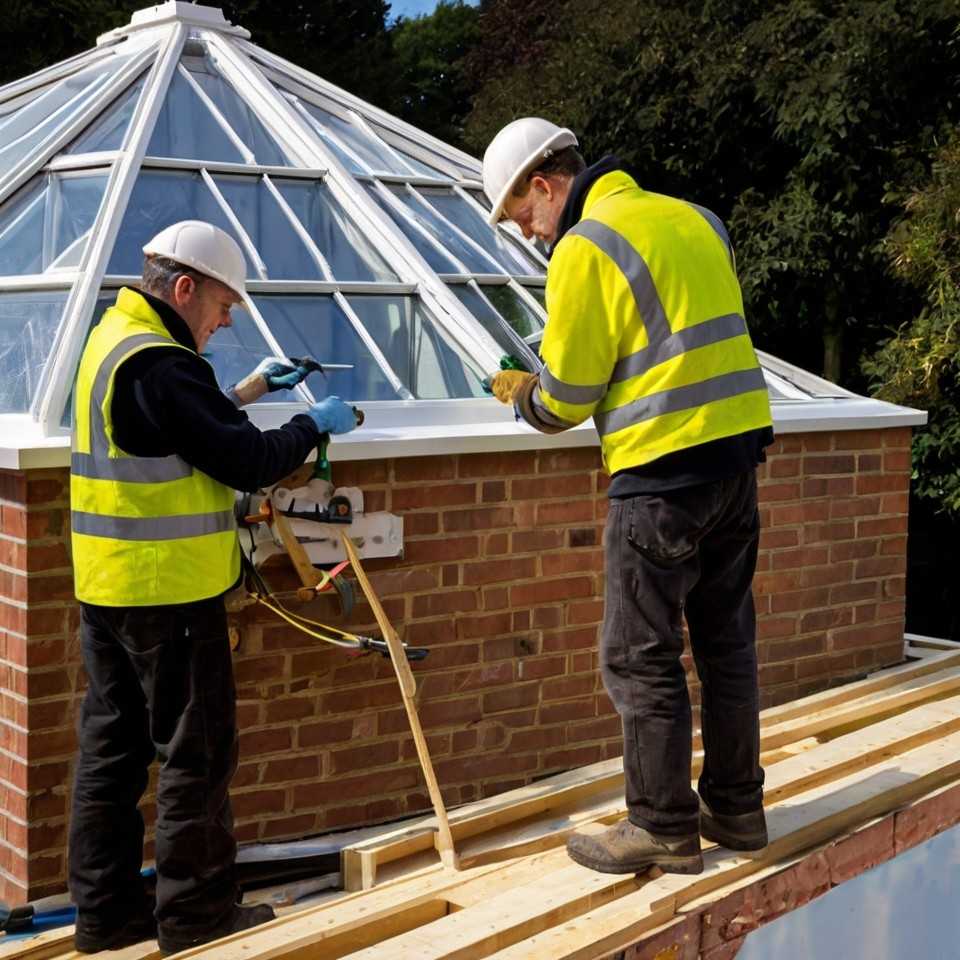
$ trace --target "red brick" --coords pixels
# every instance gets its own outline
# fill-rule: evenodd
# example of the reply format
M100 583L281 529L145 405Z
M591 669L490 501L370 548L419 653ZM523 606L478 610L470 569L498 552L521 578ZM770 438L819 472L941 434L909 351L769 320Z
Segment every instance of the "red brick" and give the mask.
M302 748L321 746L346 742L353 734L353 720L338 720L336 721L324 721L308 724L297 724L297 745Z
M519 683L513 686L484 694L483 699L483 715L532 706L539 702L540 688L539 681L528 683Z
M538 552L561 548L564 544L564 531L553 529L549 530L539 529L516 531L511 534L511 547L514 554L530 552Z
M446 726L452 726L459 727L480 721L484 714L480 707L480 701L478 697L462 697L451 700L429 702L420 705L418 710L421 722L425 729Z
M479 553L479 538L474 536L451 538L446 537L434 540L407 541L404 546L404 560L408 562L447 562L477 557Z
M699 914L693 914L678 922L673 923L666 929L650 936L645 936L641 942L625 950L622 955L622 960L699 960L700 954L701 919Z
M536 506L536 524L544 526L584 522L593 519L595 512L595 506L593 500L572 500L560 502L538 502Z
M820 497L849 496L854 493L855 480L853 476L840 476L804 477L802 484L802 498L807 499Z
M453 478L456 474L456 459L452 457L425 456L421 457L399 459L394 461L393 468L394 480L398 483L418 481L426 481L431 484L439 480Z
M405 536L413 537L420 536L430 536L438 533L440 528L439 513L407 513L404 518L404 526Z
M396 763L399 759L399 743L394 739L362 746L355 746L342 750L332 751L330 755L331 765L331 771L336 774L348 773Z
M478 609L477 594L475 590L452 590L416 596L413 598L412 615L416 618L423 618L461 612L468 612Z
M477 500L477 483L432 484L420 485L413 487L396 487L391 490L392 509L396 511L412 510L429 507L433 508L466 504L475 504Z
M464 639L491 637L502 635L512 631L512 615L508 612L498 612L498 613L473 616L464 616L456 618L457 636Z
M870 475L865 474L857 476L856 485L856 491L858 495L866 495L878 493L894 493L904 491L909 485L909 477L905 474L892 474Z
M558 703L541 704L539 711L539 722L545 725L588 719L596 716L596 703L594 697L588 697L577 700L570 700Z
M537 467L537 473L545 473L553 475L565 472L574 472L595 470L600 467L600 453L596 447L588 447L551 451L541 450Z
M921 800L895 814L894 835L895 850L897 854L934 836L960 822L960 785L953 785Z
M231 794L231 804L234 815L238 818L253 817L262 818L267 814L280 812L284 810L286 805L286 792L282 790L259 790L259 791L235 793Z
M572 629L544 635L542 642L542 649L544 653L572 650L593 647L597 641L597 626L584 628Z
M536 557L515 557L508 559L467 564L463 568L463 584L468 585L474 585L526 579L536 576Z
M545 554L541 556L541 565L544 576L556 576L571 573L593 571L598 572L604 570L604 556L602 551L586 551L566 552L554 554Z
M466 454L459 457L458 475L463 478L501 477L522 475L535 473L536 453L531 451L512 452L493 454Z
M829 867L831 884L836 885L863 873L894 856L894 816L889 816L875 824L866 827L830 846L824 851Z
M509 507L477 507L467 510L448 510L443 513L443 522L444 530L448 532L479 530L511 526L514 522L514 510Z
M891 473L896 472L898 473L910 471L912 466L912 458L909 450L889 450L884 452L883 459L883 468L885 472Z
M831 544L829 548L830 562L834 563L870 557L876 554L878 545L876 540L862 539Z
M804 456L803 461L804 474L808 475L829 474L846 474L853 473L856 468L855 458L851 455L835 454L820 456Z
M883 556L869 558L857 561L855 571L855 578L859 580L882 577L903 573L905 566L905 556Z
M511 481L511 500L517 500L529 499L541 500L549 498L570 497L582 496L591 494L593 490L593 483L590 474L581 473L564 476L557 476L545 481L542 477L534 479L515 479Z
M487 503L503 502L507 499L506 488L506 482L502 480L497 481L483 481L481 491L481 498L482 502Z
M857 525L857 536L863 539L867 539L888 536L904 535L907 533L908 521L907 515L878 519L860 520Z
M602 540L602 527L592 527L575 528L567 530L567 543L569 547L574 548L599 545Z
M286 728L271 729L240 732L240 753L242 757L247 758L258 755L278 752L291 749L292 743L291 729Z
M513 587L510 592L510 604L515 607L534 606L538 604L591 596L594 592L594 586L591 579L584 577L572 577L563 579L546 579L533 583Z

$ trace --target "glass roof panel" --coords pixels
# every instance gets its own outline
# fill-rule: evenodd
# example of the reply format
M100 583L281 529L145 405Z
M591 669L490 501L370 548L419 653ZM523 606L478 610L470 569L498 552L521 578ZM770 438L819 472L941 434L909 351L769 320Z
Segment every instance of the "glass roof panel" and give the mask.
M86 344L92 329L100 320L106 310L116 302L117 290L103 290L99 295L86 328L81 353ZM69 428L72 424L73 404L76 376L75 372L69 395L68 395L61 420L61 426Z
M165 227L182 220L198 219L210 222L225 230L240 241L224 212L198 173L154 170L142 170L135 184L122 221L107 270L110 275L140 275L143 262L142 247L157 233ZM247 259L247 277L257 276Z
M174 73L147 150L149 156L244 163L245 158L179 70Z
M427 175L434 176L438 175L446 179L451 179L448 175L439 172L445 167L452 167L460 173L461 178L474 180L479 179L479 173L454 160L439 154L434 149L417 142L416 146L418 150L437 158L435 166L428 166L422 161L414 159L413 163L430 171ZM401 153L406 160L409 155L410 151L396 146L396 142L409 142L407 138L393 130L384 139L389 139L391 147ZM385 129L373 120L367 119L371 126L378 133Z
M443 216L457 226L492 255L509 274L530 276L540 274L539 268L515 246L498 230L487 224L477 210L450 189L421 187L416 190Z
M0 176L9 171L32 150L56 130L68 122L86 102L90 94L103 80L122 66L129 58L117 56L100 62L63 80L16 111L0 119Z
M411 170L395 157L383 143L358 126L306 101L301 101L307 111L324 131L338 139L364 163L373 172L411 175Z
M325 280L323 272L262 178L225 176L216 176L214 180L265 264L269 279Z
M390 146L417 175L441 180L452 181L452 177L438 168L427 164L408 152L397 147L395 144L391 143ZM374 125L374 129L380 129Z
M107 180L106 174L96 173L82 176L42 175L35 178L0 207L0 276L8 276L43 273L52 266L78 265L87 236L99 209ZM55 261L72 246L65 263Z
M541 286L525 286L524 289L538 300L545 312L546 310L546 303L545 288Z
M451 290L472 315L478 320L497 343L501 350L506 354L515 354L518 350L517 339L503 319L484 296L471 284L456 283L449 285Z
M272 178L275 185L325 257L336 279L340 281L397 281L397 276L377 251L372 241L365 236L336 201L327 186L320 182Z
M388 185L387 189L402 202L409 214L423 227L447 250L464 264L469 272L482 273L506 273L505 269L460 237L435 210L409 193L406 186Z
M461 355L448 344L427 316L419 302L412 297L386 296L355 296L348 299L366 329L373 337L398 377L417 399L441 399L457 397L483 397L481 378Z
M127 129L145 83L146 75L143 75L100 116L93 121L64 151L69 154L80 154L121 149Z
M231 326L219 329L209 341L202 355L214 368L218 382L222 389L238 382L245 377L265 358L274 354L252 316L245 309L237 307L231 310ZM258 402L290 402L293 397L287 390L265 394Z
M67 291L0 293L0 413L23 413L28 410L57 331L67 297Z
M544 321L511 287L504 285L491 285L482 287L483 292L501 315L521 338L536 337L542 333Z
M234 131L253 154L258 164L283 166L290 165L288 159L249 106L222 75L218 72L208 60L192 61L188 69L193 77L221 112Z
M422 234L413 227L407 218L393 208L381 194L376 185L368 184L367 189L378 205L386 212L432 269L441 273L459 273L461 268L443 252L430 243Z
M307 119L313 129L324 144L352 174L364 174L369 172L349 153L335 140L331 137L329 133L307 109L305 104L297 98L290 94L285 94L286 98L296 105L303 108L303 114Z
M280 295L255 297L255 303L286 356L311 356L322 364L353 364L351 370L332 370L325 374L311 376L308 385L314 396L336 395L351 402L398 399L398 394L367 348L344 312L331 296Z

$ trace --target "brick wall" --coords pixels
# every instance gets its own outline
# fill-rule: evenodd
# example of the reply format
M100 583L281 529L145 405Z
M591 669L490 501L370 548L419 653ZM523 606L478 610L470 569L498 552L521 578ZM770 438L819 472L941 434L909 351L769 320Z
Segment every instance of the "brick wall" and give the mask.
M334 464L337 483L363 487L368 511L388 509L405 517L405 556L365 564L387 612L408 644L431 647L430 658L417 666L420 714L445 798L451 804L470 801L558 771L618 754L620 727L597 676L595 646L602 609L602 546L606 481L595 449L430 457ZM784 435L760 475L764 531L756 585L763 705L799 696L901 658L910 430ZM242 640L236 657L242 760L232 791L240 840L287 838L402 816L429 808L392 667L378 656L355 659L291 630L262 608L250 608L232 618ZM61 888L75 717L83 685L68 557L66 470L0 474L0 614L3 618L0 737L0 897L17 902ZM265 569L274 590L295 586L284 560ZM348 622L351 629L374 630L370 609L360 602ZM306 614L340 624L331 601L314 602Z

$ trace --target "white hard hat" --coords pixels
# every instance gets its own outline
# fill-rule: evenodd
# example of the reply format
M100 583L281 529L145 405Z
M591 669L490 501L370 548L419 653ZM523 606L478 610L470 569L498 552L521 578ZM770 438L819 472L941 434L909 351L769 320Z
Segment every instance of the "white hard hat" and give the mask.
M153 237L143 248L143 254L161 256L189 267L224 284L240 297L245 296L246 262L240 246L227 232L209 223L196 220L186 220L170 225Z
M504 203L521 178L536 167L539 162L548 158L561 149L578 145L577 138L570 129L560 127L542 118L527 117L513 121L500 130L488 146L483 158L483 182L484 190L493 206L488 218L489 223L495 224L501 219Z

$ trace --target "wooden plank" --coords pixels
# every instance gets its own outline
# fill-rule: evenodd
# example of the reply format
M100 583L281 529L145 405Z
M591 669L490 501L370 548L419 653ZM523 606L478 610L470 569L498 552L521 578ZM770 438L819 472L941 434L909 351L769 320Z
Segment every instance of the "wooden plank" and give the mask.
M960 779L960 734L953 735L892 759L881 766L862 771L807 792L768 811L771 843L759 857L739 857L719 848L705 855L705 873L692 877L664 875L636 891L598 909L569 920L561 926L540 931L506 949L487 955L491 960L587 960L630 946L654 926L664 922L663 916L738 879L753 874L832 837L868 819L885 814L921 796L937 786Z
M960 642L942 638L937 638L909 633L905 633L905 639L909 646L925 648L936 650L956 651L960 649Z
M390 659L397 676L415 745L437 821L436 846L444 865L457 870L456 851L440 789L435 774L415 704L416 684L402 644L387 617L366 575L354 546L346 531L340 531L341 540L353 571L365 595L390 651Z

